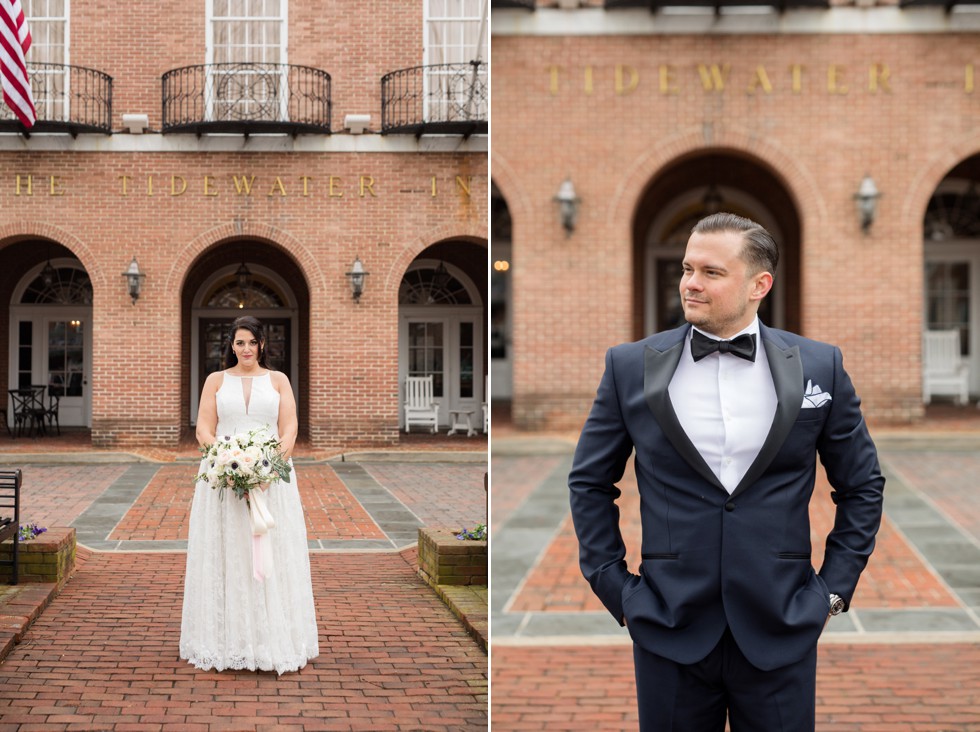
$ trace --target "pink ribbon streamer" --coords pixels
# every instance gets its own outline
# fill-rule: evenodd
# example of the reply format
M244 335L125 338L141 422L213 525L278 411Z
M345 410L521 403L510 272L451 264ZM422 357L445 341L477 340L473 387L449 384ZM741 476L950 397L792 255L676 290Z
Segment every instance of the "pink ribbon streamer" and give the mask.
M252 550L253 578L260 582L273 573L273 558L269 530L275 527L275 522L268 510L264 490L256 489L249 492L249 512L252 531Z

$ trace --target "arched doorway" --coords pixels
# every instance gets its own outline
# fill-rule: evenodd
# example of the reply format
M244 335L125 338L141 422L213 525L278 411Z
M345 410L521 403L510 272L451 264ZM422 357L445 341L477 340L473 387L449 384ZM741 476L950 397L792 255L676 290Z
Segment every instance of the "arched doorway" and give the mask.
M960 348L969 365L969 391L974 394L980 392L980 302L980 154L965 160L950 171L935 190L928 204L923 223L924 253L924 327L929 330L958 330L960 334Z
M208 374L223 368L223 358L228 336L228 326L237 317L248 314L258 318L265 325L270 367L288 375L299 406L301 431L306 428L308 340L300 336L309 329L309 292L305 278L291 257L277 247L261 241L237 241L220 243L203 254L189 270L182 299L185 304L185 350L189 367L184 375L187 383L187 424L193 425L196 420L200 391Z
M92 415L91 370L92 358L92 314L93 286L82 263L72 256L53 256L28 268L14 287L10 302L8 388L44 387L44 398L58 397L58 422L60 426L90 427ZM68 252L62 247L46 242L22 242L18 246L26 251L33 247Z
M487 368L485 348L486 248L469 243L456 241L433 245L421 253L406 270L399 287L399 384L403 385L407 376L433 376L434 397L440 408L439 415L440 425L448 427L450 410L473 411L475 427L486 397L485 389ZM399 427L404 427L404 413L399 413ZM400 404L405 395L400 393ZM483 280L477 279L481 271Z
M636 339L684 323L678 288L681 275L681 263L691 228L702 217L720 211L728 211L757 221L772 233L780 248L780 261L773 289L760 310L760 318L769 326L800 331L800 286L799 267L800 225L796 207L786 186L762 163L733 152L712 151L679 160L657 175L650 183L640 201L634 221L634 331Z

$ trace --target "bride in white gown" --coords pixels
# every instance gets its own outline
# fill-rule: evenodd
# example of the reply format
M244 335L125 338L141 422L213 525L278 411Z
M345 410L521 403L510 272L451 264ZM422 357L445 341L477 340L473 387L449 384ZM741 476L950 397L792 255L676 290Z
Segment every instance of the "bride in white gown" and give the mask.
M191 509L179 655L201 670L245 669L284 672L297 671L318 654L318 641L305 522L294 469L288 480L272 482L265 495L274 526L269 532L263 569L253 567L253 535L248 506L229 489L221 495L202 480L197 483ZM280 441L284 457L290 457L297 435L296 405L286 375L266 368L262 325L254 318L245 316L232 323L232 338L226 359L229 369L210 374L203 389L197 424L197 439L202 445L214 443L216 435L234 435L265 425Z

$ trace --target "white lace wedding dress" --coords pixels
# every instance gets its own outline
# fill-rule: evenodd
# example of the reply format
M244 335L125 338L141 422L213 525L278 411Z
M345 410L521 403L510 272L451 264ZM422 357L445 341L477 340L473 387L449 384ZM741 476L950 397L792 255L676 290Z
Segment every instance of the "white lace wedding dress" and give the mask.
M272 560L271 572L261 582L253 577L252 532L246 502L227 489L223 498L203 481L197 483L191 509L179 655L201 670L242 669L287 672L298 670L318 654L318 640L305 521L293 469L289 481L273 483L266 493L269 512L276 524L269 532ZM267 425L277 437L279 398L269 374L253 377L248 405L245 400L244 379L225 373L216 397L218 417L216 436L231 435Z

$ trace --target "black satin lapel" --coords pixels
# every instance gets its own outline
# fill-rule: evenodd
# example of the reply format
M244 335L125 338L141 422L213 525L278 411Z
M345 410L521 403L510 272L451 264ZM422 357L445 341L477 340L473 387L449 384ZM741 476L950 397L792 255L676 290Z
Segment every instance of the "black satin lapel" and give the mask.
M678 453L704 478L722 490L724 488L682 428L671 403L668 388L686 343L686 339L662 352L647 346L644 355L644 396L647 404L667 438Z
M782 446L792 427L801 409L804 390L803 381L803 368L798 346L784 350L771 341L763 339L777 398L776 413L770 430L759 454L732 494L733 498L758 479L768 467Z

